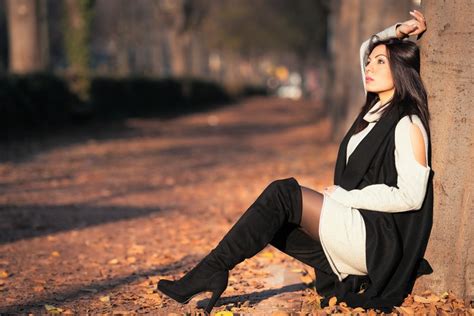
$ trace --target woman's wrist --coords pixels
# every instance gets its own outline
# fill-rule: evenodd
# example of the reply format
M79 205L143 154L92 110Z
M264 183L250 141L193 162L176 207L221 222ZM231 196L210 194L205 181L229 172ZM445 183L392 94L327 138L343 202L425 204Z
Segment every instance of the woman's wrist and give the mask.
M408 34L401 31L400 32L400 28L401 24L400 24L396 26L396 37L399 39L403 39L409 36Z

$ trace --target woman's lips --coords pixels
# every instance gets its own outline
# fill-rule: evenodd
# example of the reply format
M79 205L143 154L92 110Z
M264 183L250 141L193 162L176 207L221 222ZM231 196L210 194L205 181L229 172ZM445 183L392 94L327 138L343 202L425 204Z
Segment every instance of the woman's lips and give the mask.
M369 82L375 80L373 78L366 76L365 79L366 82Z

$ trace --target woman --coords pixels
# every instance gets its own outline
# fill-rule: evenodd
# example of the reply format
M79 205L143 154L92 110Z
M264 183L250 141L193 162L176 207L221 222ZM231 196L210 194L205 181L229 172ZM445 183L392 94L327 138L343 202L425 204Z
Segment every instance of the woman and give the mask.
M344 138L339 149L333 186L326 188L323 194L299 185L294 178L273 181L239 219L219 243L198 265L177 281L159 280L158 290L181 303L186 303L195 295L205 291L213 292L205 311L210 313L214 305L227 286L229 271L240 262L255 255L268 244L315 268L317 292L325 297L321 306L326 306L330 297L334 296L353 307L376 308L387 312L401 303L411 291L417 276L433 272L423 257L432 225L432 178L427 99L420 75L419 50L415 43L403 39L411 35L421 35L426 29L425 18L416 10L411 13L413 19L386 29L361 45L361 63L366 94L366 102L356 120Z

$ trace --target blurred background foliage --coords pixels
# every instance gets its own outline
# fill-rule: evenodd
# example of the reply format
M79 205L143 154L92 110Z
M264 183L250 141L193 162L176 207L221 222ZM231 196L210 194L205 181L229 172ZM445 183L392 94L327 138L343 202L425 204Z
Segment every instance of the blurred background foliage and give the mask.
M146 115L168 115L201 110L248 95L274 95L291 99L308 98L322 104L333 120L335 130L343 130L344 118L352 114L350 109L357 109L362 102L360 74L358 68L358 47L365 38L393 22L399 21L417 4L410 0L397 1L393 0L368 1L346 0L218 0L0 0L0 73L2 85L0 89L0 121L2 129L23 128L65 124L86 119L102 119Z

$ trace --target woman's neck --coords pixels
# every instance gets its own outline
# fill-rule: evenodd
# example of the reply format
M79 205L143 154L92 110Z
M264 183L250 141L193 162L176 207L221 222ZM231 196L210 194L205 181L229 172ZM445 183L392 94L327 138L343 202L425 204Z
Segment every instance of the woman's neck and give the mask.
M395 89L394 88L392 89L381 92L378 93L379 100L380 100L382 105L385 104L390 101L393 97Z

